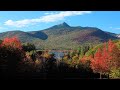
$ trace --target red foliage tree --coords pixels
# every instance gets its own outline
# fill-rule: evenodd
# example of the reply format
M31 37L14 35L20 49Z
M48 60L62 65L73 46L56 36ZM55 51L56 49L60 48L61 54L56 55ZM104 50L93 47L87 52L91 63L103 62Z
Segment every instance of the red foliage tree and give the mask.
M116 45L112 50L111 54L112 58L112 63L111 61L110 66L116 68L116 69L120 67L120 50Z
M1 46L5 46L19 49L20 49L21 51L22 47L20 40L15 36L14 37L8 38L4 38L2 43Z
M116 43L113 43L110 39L108 42L108 51L110 54L113 50L113 48L118 47L114 44Z
M100 50L100 47L95 54L93 59L91 61L91 67L93 70L93 72L98 73L100 73L100 77L101 79L101 74L109 74L111 67L111 66L113 62L111 61L113 61L112 57L112 53L115 47L116 47L114 43L110 40L109 39L108 44L104 43L102 50Z
M7 65L7 69L8 75L12 75L15 74L16 70L17 71L16 67L17 68L19 64L25 57L25 53L22 49L22 46L20 41L17 37L13 37L11 38L7 38L3 39L3 41L0 46L0 60L2 63L3 64Z

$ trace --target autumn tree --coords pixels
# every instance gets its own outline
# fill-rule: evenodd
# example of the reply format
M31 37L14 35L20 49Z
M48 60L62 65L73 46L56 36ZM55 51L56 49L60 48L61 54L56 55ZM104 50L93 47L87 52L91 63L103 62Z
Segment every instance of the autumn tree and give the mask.
M20 40L15 36L15 37L8 38L4 38L2 42L1 46L11 48L11 47L15 49L16 47L16 49L20 49L21 51L22 47Z
M4 38L0 46L0 60L4 62L4 65L5 63L8 67L7 66L8 70L8 73L11 74L15 73L18 63L22 61L24 59L25 55L24 51L22 50L22 46L20 40L16 37L13 37L9 38Z
M115 47L113 49L109 49L111 50L112 62L110 64L111 68L110 73L110 77L113 78L120 78L120 51L119 46L118 48L115 44Z
M91 67L93 70L93 72L98 73L100 73L100 79L102 74L106 74L109 75L112 65L113 67L114 60L113 55L112 55L114 51L115 48L117 48L115 44L110 40L109 40L107 45L105 42L102 49L98 48L97 52L94 54L94 57L91 61Z

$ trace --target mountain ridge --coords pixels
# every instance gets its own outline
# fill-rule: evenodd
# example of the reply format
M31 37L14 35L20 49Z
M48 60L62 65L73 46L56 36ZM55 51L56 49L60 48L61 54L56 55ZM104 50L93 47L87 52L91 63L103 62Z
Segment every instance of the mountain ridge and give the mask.
M37 48L41 48L54 49L58 49L65 48L63 49L67 48L67 49L79 47L81 44L88 43L102 43L108 41L110 39L114 39L112 40L118 39L117 34L112 33L108 32L106 32L96 27L85 27L77 26L73 27L75 26L70 26L65 22L62 23L57 25L55 25L53 26L43 30L33 31L26 32L18 30L14 31L11 31L0 33L0 39L2 39L6 37L18 36L23 43L29 42L35 44Z

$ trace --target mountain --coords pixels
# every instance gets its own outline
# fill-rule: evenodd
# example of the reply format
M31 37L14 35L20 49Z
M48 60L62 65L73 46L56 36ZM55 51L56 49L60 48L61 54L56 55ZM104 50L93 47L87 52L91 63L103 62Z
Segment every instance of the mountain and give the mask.
M70 26L65 22L62 23L57 25L55 25L49 28L42 30L28 32L18 31L19 30L15 31L11 31L2 33L0 33L0 39L2 39L6 37L18 36L22 42L30 42L35 44L37 48L55 49L67 49L74 48L72 49L79 47L79 46L84 44L86 43L90 43L95 44L104 42L109 40L110 39L118 39L117 35L113 33L102 31L101 29L94 27L87 27L75 26L77 27Z
M2 39L6 37L9 37L16 36L23 42L29 42L33 41L37 39L42 39L45 38L40 36L44 36L48 36L42 33L41 32L41 35L39 31L37 34L33 32L30 33L21 31L20 30L16 30L14 31L10 31L2 33L0 33L0 39ZM40 35L38 38L38 33Z
M113 36L117 37L119 34L112 33L110 32L105 32Z
M55 25L47 29L53 29L66 28L70 28L70 26L65 22L62 23L57 25Z
M120 34L117 34L116 37L120 38Z

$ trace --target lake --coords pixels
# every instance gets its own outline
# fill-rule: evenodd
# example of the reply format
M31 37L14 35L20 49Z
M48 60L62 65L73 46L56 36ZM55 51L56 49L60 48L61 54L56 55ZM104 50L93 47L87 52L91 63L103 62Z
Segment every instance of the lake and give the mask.
M64 55L65 54L69 53L67 52L54 50L52 50L48 53L54 53L55 54L55 58L58 59L62 59L62 58Z

